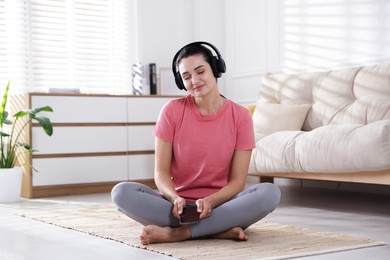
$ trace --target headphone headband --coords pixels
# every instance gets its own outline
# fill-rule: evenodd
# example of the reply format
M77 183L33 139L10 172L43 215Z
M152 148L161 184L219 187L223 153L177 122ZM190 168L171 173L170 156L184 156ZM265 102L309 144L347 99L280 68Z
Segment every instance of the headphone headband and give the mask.
M175 79L175 82L178 88L182 90L186 90L186 89L182 80L179 72L176 67L177 59L180 54L182 50L190 46L202 46L204 45L209 47L210 48L206 48L210 51L211 54L210 61L211 68L215 77L217 78L221 77L222 73L226 72L226 66L224 61L222 57L217 48L213 45L207 42L201 41L196 41L198 42L193 42L186 45L179 50L175 55L172 62L172 71L174 75ZM211 49L215 52L216 56L211 53L210 49Z

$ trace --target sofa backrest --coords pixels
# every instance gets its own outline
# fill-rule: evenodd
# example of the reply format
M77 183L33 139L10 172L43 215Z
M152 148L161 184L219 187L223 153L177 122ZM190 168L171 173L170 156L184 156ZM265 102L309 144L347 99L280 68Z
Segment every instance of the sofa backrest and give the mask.
M384 119L390 119L390 63L383 63L375 65L356 67L324 72L310 72L295 74L288 74L278 73L265 75L262 80L258 98L262 102L266 102L288 104L311 104L312 106L308 113L303 126L303 130L310 130L325 125L350 123L365 124Z

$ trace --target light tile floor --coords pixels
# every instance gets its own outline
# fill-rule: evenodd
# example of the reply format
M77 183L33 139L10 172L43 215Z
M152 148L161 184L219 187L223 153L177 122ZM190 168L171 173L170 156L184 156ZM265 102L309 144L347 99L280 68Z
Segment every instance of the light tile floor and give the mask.
M123 244L91 236L86 234L57 227L36 221L16 216L15 213L27 208L58 207L68 204L85 204L110 202L110 194L96 194L92 195L73 196L28 200L24 199L17 203L0 204L0 260L39 260L54 259L58 260L65 259L79 260L100 259L173 259L173 258L144 250L132 248ZM376 195L367 193L347 192L326 189L301 187L292 185L282 185L282 202L275 212L266 217L267 221L289 224L365 237L380 240L390 244L390 195ZM360 249L302 258L305 259L372 259L379 260L390 259L390 245Z

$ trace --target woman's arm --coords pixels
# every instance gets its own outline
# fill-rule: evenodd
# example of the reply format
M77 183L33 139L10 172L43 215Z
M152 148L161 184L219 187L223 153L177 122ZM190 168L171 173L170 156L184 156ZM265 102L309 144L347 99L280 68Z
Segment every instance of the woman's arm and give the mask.
M156 185L162 195L167 199L172 202L174 206L173 211L174 216L178 218L182 211L185 204L185 199L180 197L176 192L173 185L171 178L171 165L173 148L172 147L172 143L168 142L156 137L155 140L155 166L154 177Z
M204 198L197 201L198 209L201 213L200 218L206 218L211 214L211 210L229 200L243 190L245 186L247 178L247 174L249 166L252 150L236 150L233 156L230 175L228 183L222 189L215 193L209 196Z

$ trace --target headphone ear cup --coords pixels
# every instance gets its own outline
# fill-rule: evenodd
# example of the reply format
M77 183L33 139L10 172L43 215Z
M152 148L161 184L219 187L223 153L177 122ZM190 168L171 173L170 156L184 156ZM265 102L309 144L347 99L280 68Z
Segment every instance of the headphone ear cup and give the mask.
M224 61L221 57L221 59L219 59L215 56L213 56L212 59L211 65L213 73L216 78L218 78L222 76L223 75L221 74L226 72L226 66Z
M217 65L218 63L218 70L220 74L225 73L226 71L226 66L225 61L221 58L220 60L219 58Z
M221 74L219 69L218 60L215 56L212 56L211 64L211 68L215 77L217 78L221 77Z
M180 73L175 72L174 74L175 82L177 86L180 90L184 90L182 89L186 90L186 89L180 75L178 74Z

